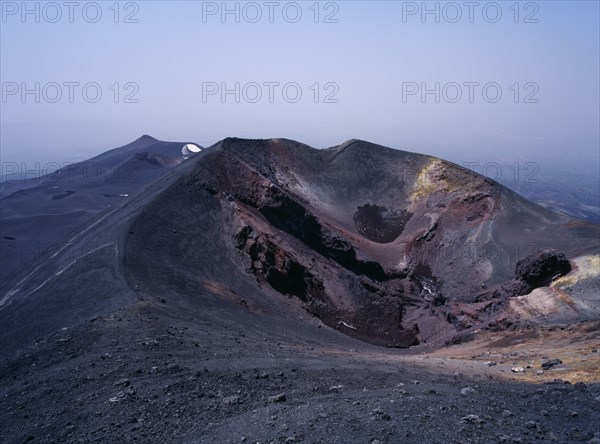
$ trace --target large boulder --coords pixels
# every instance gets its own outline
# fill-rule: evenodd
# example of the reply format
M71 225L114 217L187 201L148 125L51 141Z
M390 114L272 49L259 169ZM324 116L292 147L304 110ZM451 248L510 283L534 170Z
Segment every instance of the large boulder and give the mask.
M554 249L544 249L535 253L518 262L516 266L516 278L534 288L549 285L553 280L570 272L571 270L571 264L564 254Z

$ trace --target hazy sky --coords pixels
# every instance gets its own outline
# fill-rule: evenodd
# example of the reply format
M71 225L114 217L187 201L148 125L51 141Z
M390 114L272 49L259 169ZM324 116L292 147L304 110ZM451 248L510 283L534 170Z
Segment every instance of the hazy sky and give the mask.
M193 141L206 146L228 136L259 138L282 137L296 139L316 147L329 147L355 137L394 147L457 159L543 160L564 158L565 164L597 165L599 146L599 2L485 2L253 2L71 2L2 2L1 34L1 134L2 162L41 160L58 162L78 160L126 143L146 133L160 139ZM222 97L223 88L233 91ZM423 88L432 91L422 97Z

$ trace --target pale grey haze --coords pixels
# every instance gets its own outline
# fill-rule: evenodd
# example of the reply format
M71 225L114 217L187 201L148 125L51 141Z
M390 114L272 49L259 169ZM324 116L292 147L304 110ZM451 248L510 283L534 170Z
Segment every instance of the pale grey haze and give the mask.
M549 161L597 176L599 149L599 2L540 2L500 3L500 11L480 1L471 8L460 2L274 2L271 6L262 2L156 2L102 3L99 11L77 2L72 10L60 2L54 9L38 2L2 2L1 45L1 133L2 161L30 165L34 162L74 162L128 142L146 133L160 139L193 141L206 146L228 136L255 138L286 137L317 147L328 147L356 137L397 148L437 155L459 162L537 162L542 172ZM293 104L280 89L290 82L300 86L303 97ZM103 96L93 104L95 90L81 91L84 85L96 82ZM488 90L485 98L481 89L487 84L499 85L503 96L492 104L497 89ZM236 82L241 84L237 99L233 92L222 97L221 86L234 90ZM439 82L439 92L422 95L411 87L435 89ZM256 90L249 84L258 84L263 92L255 104ZM268 82L277 83L270 101ZM61 98L57 98L53 82L61 86ZM457 101L455 84L461 86L462 97Z

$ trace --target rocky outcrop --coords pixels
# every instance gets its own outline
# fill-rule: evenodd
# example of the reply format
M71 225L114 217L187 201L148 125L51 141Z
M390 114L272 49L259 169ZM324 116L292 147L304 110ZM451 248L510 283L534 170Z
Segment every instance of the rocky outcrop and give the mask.
M249 225L243 225L233 236L234 245L248 257L250 264L246 271L253 274L261 285L267 284L274 290L284 295L297 298L306 310L327 325L368 342L389 347L406 347L419 344L419 328L417 324L403 322L403 315L406 308L412 303L399 288L369 278L368 273L360 274L348 269L344 272L337 270L337 274L344 273L336 286L331 283L331 275L320 269L327 260L322 258L320 266L304 251L294 251L285 240L268 235ZM347 302L353 301L351 305L339 302L339 294L351 295ZM323 254L326 258L334 260L330 254ZM352 309L352 305L359 306L359 310ZM324 284L327 280L329 285L329 291Z
M285 251L259 233L255 232L251 226L245 225L234 236L236 247L240 250L248 254L251 262L249 270L259 278L267 282L277 291L285 295L298 297L301 301L309 303L314 299L323 299L323 283L312 274L307 268Z
M360 256L352 244L323 224L307 209L276 186L271 184L261 199L254 198L246 198L246 202L256 207L263 216L275 227L288 233L301 241L316 252L336 262L345 268L359 275L365 275L376 281L384 281L391 278L380 264L368 258Z
M516 266L515 274L515 278L507 282L494 292L493 296L502 299L519 296L526 295L536 288L547 286L558 277L563 276L571 271L571 264L564 254L558 250L546 248L534 253L519 261Z
M549 285L553 280L570 272L572 267L569 261L565 255L557 250L553 249L544 249L533 254L518 262L516 266L516 278L533 288Z

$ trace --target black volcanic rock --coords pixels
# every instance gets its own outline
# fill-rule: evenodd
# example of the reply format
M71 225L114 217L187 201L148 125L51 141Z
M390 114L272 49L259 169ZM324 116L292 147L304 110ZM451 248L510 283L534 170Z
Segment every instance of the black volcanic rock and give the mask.
M530 293L535 287L519 279L513 279L508 281L499 288L492 293L492 297L497 298L504 300L512 297L521 296ZM480 297L480 301L481 300L489 299L489 294L488 297Z
M544 370L548 370L554 366L562 364L562 360L558 359L553 359L546 361L541 364L541 368Z
M571 272L571 265L565 254L554 249L543 249L519 261L516 266L516 275L518 279L524 282L533 288L549 285L552 280Z
M479 301L495 298L503 300L513 297L525 295L529 293L536 288L547 286L555 279L570 272L572 268L570 262L564 254L555 249L546 248L531 254L517 263L515 273L515 278L507 281L497 289L481 294L475 299Z

